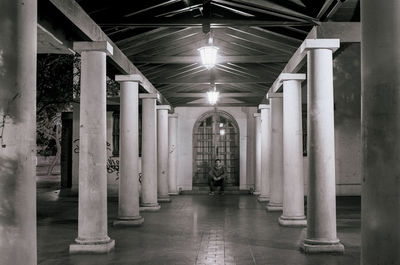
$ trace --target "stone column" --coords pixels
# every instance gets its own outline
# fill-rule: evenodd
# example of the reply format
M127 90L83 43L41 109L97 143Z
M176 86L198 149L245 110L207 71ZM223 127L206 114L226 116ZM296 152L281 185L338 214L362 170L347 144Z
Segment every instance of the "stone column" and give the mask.
M136 75L117 75L114 80L120 83L120 163L119 186L119 197L118 218L114 221L114 225L123 225L134 226L142 224L144 220L140 215L139 210L139 140L138 117L138 96L139 82Z
M171 202L168 192L168 158L169 154L168 143L168 111L172 108L168 105L158 105L157 108L157 166L158 198L158 202Z
M0 192L0 254L1 264L7 265L20 264L37 264L36 229L36 101L37 8L36 0L26 1L16 0L1 1L0 16L0 92Z
M260 121L261 133L261 189L260 194L257 201L262 202L269 201L270 195L270 161L271 141L270 118L270 105L264 104L259 104L259 108L261 111Z
M156 94L140 94L139 96L142 100L142 192L141 211L156 211L160 209L160 206L157 201L157 135L156 102L158 95Z
M99 42L75 42L73 46L74 50L81 53L81 86L80 109L80 117L79 192L78 229L78 236L75 240L75 243L70 245L70 253L101 253L108 252L114 248L115 241L109 238L107 234L107 190L106 149L106 56L112 54L113 50L111 45L105 41Z
M253 115L255 119L255 153L256 151L255 158L255 190L253 194L256 195L260 195L261 193L261 114L259 113L254 113Z
M399 100L400 96L399 39L398 23L399 19L399 1L394 0L382 1L363 0L361 7L361 17L363 22L361 26L362 40L361 46L362 78L361 118L363 157L362 164L362 191L361 261L361 265L390 264L400 264L400 165L399 161L400 153L399 147L400 143L400 117Z
M306 79L306 74L281 74L279 78L283 85L283 163L284 167L283 174L283 189L284 193L283 198L283 213L279 220L279 224L285 226L305 226L307 223L304 213L304 187L303 164L302 125L302 113L301 82Z
M282 211L283 197L283 97L282 93L269 93L267 96L270 102L271 110L271 197L269 202L266 208L269 211Z
M311 39L304 41L301 48L301 52L307 52L308 85L308 136L309 176L307 207L307 218L308 224L307 235L302 244L302 249L307 253L329 252L344 253L344 247L337 238L336 223L336 203L335 180L335 165L334 134L333 81L332 50L336 50L339 46L339 39Z
M178 195L177 184L177 164L178 160L177 139L177 121L178 116L175 112L175 114L171 114L168 116L169 120L168 131L169 129L168 136L169 155L168 158L168 191L169 195Z

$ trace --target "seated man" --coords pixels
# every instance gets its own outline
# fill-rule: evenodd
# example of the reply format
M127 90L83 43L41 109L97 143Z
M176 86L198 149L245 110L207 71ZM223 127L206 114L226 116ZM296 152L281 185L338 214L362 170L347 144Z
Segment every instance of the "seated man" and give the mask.
M224 167L223 167L220 159L217 159L216 158L214 167L209 171L209 179L210 191L209 195L214 195L214 187L216 186L220 186L220 194L223 194L224 192L224 179L226 176L226 172Z

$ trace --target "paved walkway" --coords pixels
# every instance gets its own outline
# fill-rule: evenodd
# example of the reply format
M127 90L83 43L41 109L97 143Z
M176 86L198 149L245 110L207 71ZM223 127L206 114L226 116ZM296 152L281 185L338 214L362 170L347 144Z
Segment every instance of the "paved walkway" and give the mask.
M341 198L338 202L338 235L347 250L343 256L327 255L317 255L307 256L298 251L296 244L303 229L279 227L277 220L280 214L265 212L265 205L257 202L255 197L250 195L230 195L218 196L196 195L184 195L172 197L172 203L163 204L159 212L144 212L145 223L140 227L112 227L111 223L117 215L117 199L111 199L108 204L109 224L109 236L116 240L116 249L112 253L103 255L69 255L68 247L77 235L77 211L78 201L76 197L59 197L59 192L47 184L38 187L38 265L69 265L138 264L143 265L150 264L159 265L164 264L189 265L213 264L238 265L257 264L280 265L345 265L360 265L360 239L359 200L352 198Z

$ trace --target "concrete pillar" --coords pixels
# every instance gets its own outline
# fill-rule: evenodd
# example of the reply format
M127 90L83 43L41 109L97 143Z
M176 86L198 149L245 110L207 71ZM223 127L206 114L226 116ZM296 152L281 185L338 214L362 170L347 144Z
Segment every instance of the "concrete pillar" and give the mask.
M114 221L113 225L123 225L134 226L142 224L144 220L140 215L139 210L139 140L138 117L138 95L139 83L136 75L117 75L114 80L120 83L120 156L119 193L118 219Z
M283 84L283 163L284 167L283 174L283 188L284 192L283 199L283 213L279 220L279 224L285 226L305 226L307 223L304 213L304 187L303 164L302 126L301 83L306 78L305 74L281 74L279 78Z
M168 131L168 138L169 153L168 160L168 191L169 195L178 195L177 184L177 165L178 161L177 138L177 121L178 116L175 112L175 114L171 114L168 116L169 120Z
M271 197L269 202L266 208L269 211L282 211L283 197L283 97L282 93L269 93L268 98L270 102L271 110Z
M79 134L80 128L80 114L79 110L80 108L80 104L75 102L73 104L72 102L73 111L72 132L72 180L71 193L77 195L79 191L79 152L80 142L79 138L80 138Z
M158 95L156 94L139 94L139 96L142 100L142 175L142 192L141 211L157 211L161 208L157 201L157 135L156 102Z
M361 45L362 79L361 118L363 151L362 170L362 208L361 213L362 217L361 238L361 265L380 265L400 264L400 165L399 161L400 153L399 147L400 143L400 110L399 106L400 90L400 53L399 32L400 2L395 0L381 1L363 0L361 7L362 26L361 24L362 41Z
M344 247L337 238L336 223L336 203L335 180L334 122L333 93L333 80L332 51L339 47L339 39L311 39L303 42L301 52L307 51L308 87L308 137L309 177L307 207L307 217L308 225L307 234L302 245L303 252L310 253L329 252L340 253L344 253Z
M169 154L168 145L168 111L172 108L168 105L158 105L157 108L157 168L158 198L158 202L171 202L168 192L168 158Z
M7 265L20 264L37 264L36 229L36 99L37 10L37 0L26 1L16 0L1 1L0 17L0 119L0 209L0 254L1 264Z
M107 190L106 151L106 56L112 54L113 50L111 45L105 41L99 42L75 42L73 46L74 50L81 53L81 81L80 114L80 129L79 196L78 225L78 236L75 240L75 243L70 245L70 253L104 253L109 251L114 248L115 241L109 238L107 234Z
M260 194L257 201L262 202L269 201L270 197L270 161L271 141L270 118L270 105L264 104L259 104L259 108L261 111L260 121L261 131L261 189Z
M254 113L253 115L255 119L255 153L256 151L255 158L255 190L253 194L256 195L260 195L261 193L261 114L259 113Z

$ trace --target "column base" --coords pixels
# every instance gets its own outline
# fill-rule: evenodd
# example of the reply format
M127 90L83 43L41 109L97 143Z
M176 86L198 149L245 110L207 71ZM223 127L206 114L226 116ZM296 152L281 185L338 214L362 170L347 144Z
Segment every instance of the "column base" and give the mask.
M259 202L268 202L270 200L269 196L265 195L260 195L260 197L259 195L257 199L258 201Z
M300 246L300 250L306 254L314 254L325 253L340 254L344 254L344 245L340 243L339 239L331 241L317 240L308 239L304 239L301 243Z
M99 254L108 253L114 249L115 245L115 240L109 238L105 240L103 240L86 242L83 240L76 239L74 243L69 246L69 253L72 254Z
M292 217L284 216L283 215L279 217L279 223L281 226L292 227L303 227L307 226L307 221L305 216L296 216Z
M174 192L170 192L167 194L171 196L175 196L179 195L179 192L178 191L172 191Z
M169 195L161 195L163 196L159 196L157 200L160 204L160 202L163 203L167 203L171 202L171 197L170 199Z
M142 203L140 206L140 211L145 212L152 212L160 210L161 207L160 204L156 203Z
M113 222L113 226L137 226L141 225L144 221L144 218L141 216L138 216L134 217L118 217L118 219Z
M282 203L277 203L269 202L266 207L266 210L272 212L278 211L282 211L283 209Z
M259 195L262 193L259 191L254 191L253 194L254 195L258 196Z

